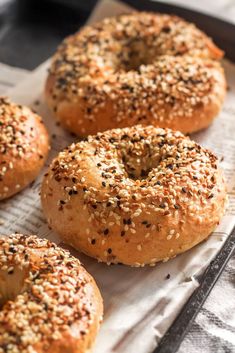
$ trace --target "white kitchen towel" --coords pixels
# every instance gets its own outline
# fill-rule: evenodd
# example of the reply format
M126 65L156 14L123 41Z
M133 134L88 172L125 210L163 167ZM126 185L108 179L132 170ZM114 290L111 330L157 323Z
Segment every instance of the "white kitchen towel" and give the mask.
M178 353L230 353L235 352L235 274L235 253L230 260L217 283L196 318L180 347Z

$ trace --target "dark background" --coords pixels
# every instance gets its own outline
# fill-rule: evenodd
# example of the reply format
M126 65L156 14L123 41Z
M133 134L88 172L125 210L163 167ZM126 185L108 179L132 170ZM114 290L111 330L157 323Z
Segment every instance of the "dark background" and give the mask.
M94 0L75 1L71 0L66 1L60 0L0 0L0 61L10 65L20 67L31 70L35 68L52 54L55 50L57 46L65 36L76 31L84 23L96 1Z

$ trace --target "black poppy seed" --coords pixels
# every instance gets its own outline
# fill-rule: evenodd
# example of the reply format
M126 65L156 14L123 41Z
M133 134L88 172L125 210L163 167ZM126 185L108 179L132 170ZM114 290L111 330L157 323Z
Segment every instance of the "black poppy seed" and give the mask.
M161 31L165 33L169 33L171 30L172 29L168 26L164 26Z
M154 186L159 185L160 187L161 183L162 182L158 181L155 183L154 182Z
M9 251L13 253L16 253L18 251L13 247L9 247Z
M121 136L121 140L126 139L129 137L127 136L129 135L125 134Z

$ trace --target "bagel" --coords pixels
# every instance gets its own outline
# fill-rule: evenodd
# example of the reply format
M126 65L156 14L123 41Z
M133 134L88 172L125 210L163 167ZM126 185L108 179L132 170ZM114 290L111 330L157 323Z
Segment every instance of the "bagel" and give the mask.
M208 237L215 228L223 215L226 197L226 188L224 178L214 155L210 152L179 132L161 128L136 126L130 128L116 129L90 136L84 141L72 145L58 155L53 161L43 180L41 194L43 210L50 227L58 233L66 243L90 256L107 263L121 263L134 266L152 265L159 261L168 259L191 248Z
M49 151L49 136L41 118L27 107L10 102L9 98L0 97L0 200L10 197L20 191L33 181L36 178L45 162Z
M133 13L105 19L101 22L91 26L87 26L82 30L66 39L58 49L53 58L45 88L46 101L57 118L66 129L80 136L85 136L109 129L132 126L136 124L149 125L178 130L184 133L190 133L203 129L209 125L221 109L225 94L226 86L224 72L219 61L224 53L202 32L193 25L175 16L142 12Z
M40 239L35 236L27 236L20 234L15 234L8 237L0 237L0 351L8 353L87 353L93 343L98 330L103 310L101 295L93 279L82 266L78 259L74 258L67 252L47 240Z

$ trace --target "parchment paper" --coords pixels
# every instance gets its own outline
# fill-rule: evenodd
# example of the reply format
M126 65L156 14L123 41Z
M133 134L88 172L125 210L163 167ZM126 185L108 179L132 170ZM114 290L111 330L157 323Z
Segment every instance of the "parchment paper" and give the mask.
M191 136L196 140L216 153L221 159L221 166L224 170L227 179L230 205L220 225L206 242L168 262L159 264L155 267L133 268L122 266L107 266L74 251L70 249L74 255L79 257L87 269L95 278L103 296L105 309L104 321L94 349L94 353L150 353L155 347L183 306L198 285L196 278L207 266L220 249L235 225L235 145L234 132L235 110L235 66L227 61L223 61L228 81L229 89L223 110L213 124L207 130ZM35 233L42 237L46 237L60 245L64 246L56 234L49 230L42 214L39 195L41 179L44 171L32 185L16 196L0 204L0 234L9 234L14 232ZM43 96L43 88L47 73L48 61L37 69L15 88L6 93L16 102L29 105L42 116L51 134L52 148L48 162L63 148L75 140L72 137L56 125L45 104ZM129 11L130 7L114 1L102 0L97 6L88 22L93 22L107 16Z

